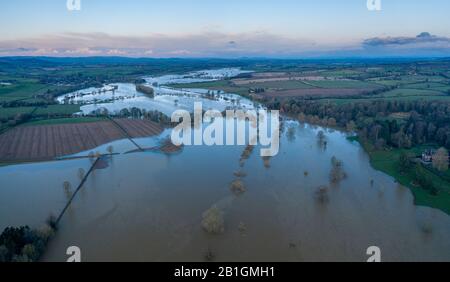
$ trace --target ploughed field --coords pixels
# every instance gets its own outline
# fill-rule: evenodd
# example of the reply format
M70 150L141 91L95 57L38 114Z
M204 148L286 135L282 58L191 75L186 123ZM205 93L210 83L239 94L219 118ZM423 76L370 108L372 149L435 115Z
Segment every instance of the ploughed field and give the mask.
M0 162L41 161L54 159L55 158L74 154L95 148L99 146L113 141L128 138L135 138L153 136L161 133L163 129L155 122L143 120L115 119L115 123L109 120L86 123L63 124L32 126L21 126L8 131L0 136Z
M371 91L375 90L376 88L361 89L351 88L311 88L309 89L298 89L275 91L268 91L261 94L259 96L274 97L332 97L353 96L367 94Z

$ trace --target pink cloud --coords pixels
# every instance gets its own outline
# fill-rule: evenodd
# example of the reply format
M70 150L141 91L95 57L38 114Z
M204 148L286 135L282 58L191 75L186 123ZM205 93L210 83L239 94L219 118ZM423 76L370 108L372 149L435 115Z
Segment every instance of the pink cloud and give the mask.
M43 37L6 41L0 41L0 55L39 55L62 56L81 56L102 55L109 56L114 55L121 56L144 57L192 57L215 56L231 57L273 55L291 55L313 50L317 50L316 43L306 40L289 38L264 32L243 33L235 34L215 33L214 32L181 36L171 36L159 34L153 34L141 37L125 36L113 36L103 33L68 33L44 36Z

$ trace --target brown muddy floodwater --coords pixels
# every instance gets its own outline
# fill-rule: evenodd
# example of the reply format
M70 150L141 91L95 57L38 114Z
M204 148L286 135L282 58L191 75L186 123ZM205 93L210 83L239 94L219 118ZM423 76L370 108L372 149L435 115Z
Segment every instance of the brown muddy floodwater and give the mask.
M260 159L258 147L240 166L240 159L245 147L239 146L210 147L204 146L185 147L181 153L170 155L148 152L116 155L93 172L62 219L58 233L49 246L43 261L63 261L67 260L66 249L70 246L79 246L83 261L204 261L209 259L223 261L367 261L366 249L370 246L380 246L383 261L450 261L450 217L439 210L414 205L411 192L398 184L390 177L371 168L367 155L360 146L347 140L345 135L339 132L326 132L327 148L319 146L316 135L319 129L290 122L281 139L280 153L269 160ZM49 214L59 212L68 198L62 183L69 180L76 187L78 168L89 168L89 159L0 167L0 228L25 224L39 226ZM202 226L203 214L214 205L223 214L223 233L213 234L206 232ZM342 160L347 177L337 184L331 185L329 179L332 155ZM238 194L230 190L230 185L238 174L245 189ZM136 139L144 146L155 141L151 139ZM327 186L322 190L317 189L321 186Z

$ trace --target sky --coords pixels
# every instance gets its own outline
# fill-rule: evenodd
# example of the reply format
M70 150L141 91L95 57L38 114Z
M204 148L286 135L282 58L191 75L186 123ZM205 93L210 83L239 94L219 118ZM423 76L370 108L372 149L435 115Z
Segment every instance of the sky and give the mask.
M81 0L81 10L68 10L67 0L15 0L11 1L0 1L0 56L119 56L142 57L221 57L228 58L251 57L278 57L282 58L362 56L450 56L450 0L372 0L381 2L381 10L368 10L367 0L202 0Z

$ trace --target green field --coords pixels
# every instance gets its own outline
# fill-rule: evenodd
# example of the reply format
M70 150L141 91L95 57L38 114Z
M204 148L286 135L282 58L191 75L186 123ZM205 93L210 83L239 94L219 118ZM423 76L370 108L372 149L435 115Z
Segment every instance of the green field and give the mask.
M400 89L396 89L386 92L385 92L379 95L374 95L373 97L393 98L394 97L417 97L428 98L438 96L445 96L446 94L442 92L428 89L416 89L398 88Z
M11 101L32 98L37 95L45 93L50 87L40 83L38 81L31 79L22 79L18 80L11 85L7 86L0 86L0 101Z
M14 117L19 114L29 114L36 108L34 107L24 107L6 108L1 108L0 106L0 119L6 119Z
M0 119L4 118L9 119L7 118L12 118L20 114L30 114L35 109L34 115L38 116L49 115L69 115L80 111L80 105L49 105L45 107L22 107L4 108L0 108Z
M450 87L448 84L435 82L421 82L419 83L415 83L409 84L408 83L407 88L416 89L432 89L445 88Z
M97 122L106 120L106 118L98 117L74 117L72 118L63 118L49 119L35 120L22 124L25 126L48 125L61 124L76 123Z
M357 75L362 74L362 72L358 70L348 69L343 69L341 70L322 71L321 70L320 75L328 77L345 77Z
M413 185L414 174L412 170L404 174L400 173L398 167L399 167L398 163L399 157L402 151L401 149L381 150L376 150L370 145L366 143L362 143L363 146L370 157L371 164L374 168L383 172L393 177L401 184L411 189L417 205L421 205L439 209L450 215L450 183L437 175L427 170L425 170L426 175L432 179L433 183L439 190L438 195L434 196L427 191L420 187ZM427 146L421 146L423 147L418 147L408 150L403 150L403 151L411 153L414 155L420 154ZM446 175L450 175L450 171L446 171Z
M45 107L38 107L35 113L35 115L41 116L44 115L68 115L79 112L80 110L80 105L73 105L67 104L62 105L57 104L59 105L49 105Z
M329 102L338 104L342 104L360 102L368 102L380 100L401 101L412 101L416 100L419 101L423 100L434 101L446 101L446 102L450 101L450 96L446 96L440 95L442 96L430 96L426 97L420 96L400 96L384 97L362 98L344 98L338 99L340 98L332 99L322 99L319 101L324 102Z
M356 80L322 80L320 81L308 81L307 83L314 86L321 88L355 88L360 89L369 88L367 89L376 88L380 88L381 86L371 82L360 81Z
M235 87L248 88L246 89L253 88L273 89L280 90L303 89L310 88L314 88L311 86L306 84L301 81L293 80L287 80L285 81L273 81L263 82L253 83L242 85L237 86Z

